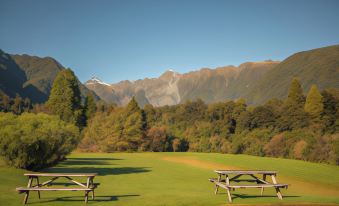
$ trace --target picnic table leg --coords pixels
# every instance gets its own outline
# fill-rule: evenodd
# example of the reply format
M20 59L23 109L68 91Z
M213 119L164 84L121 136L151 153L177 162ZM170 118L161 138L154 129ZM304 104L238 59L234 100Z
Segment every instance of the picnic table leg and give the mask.
M26 204L29 196L29 191L26 191L26 193L24 199L23 204ZM32 185L32 181L33 177L29 177L28 183L27 187L30 188Z
M262 196L264 191L264 187L262 187L261 190L261 196ZM263 180L266 181L266 174L263 174Z
M279 199L282 200L282 198L283 198L279 188L275 187L276 192ZM274 184L278 184L277 183L275 176L276 175L271 175L272 180Z
M232 203L232 199L230 191L230 188L227 187L227 191L228 197L229 202ZM229 186L230 184L229 177L230 176L226 175L226 186Z
M215 187L215 194L217 194L219 186L216 184ZM221 174L218 174L218 182L222 181L221 180Z
M88 193L90 192L86 191L85 192L85 203L89 202L88 201ZM87 180L86 187L89 188L90 184L90 177L88 177Z
M37 185L39 188L39 177L38 176L36 177ZM38 191L38 195L39 199L41 198L40 195L40 191Z
M85 203L88 203L88 191L85 191Z
M92 188L93 186L92 195L92 200L94 200L94 195L95 197L94 192L94 187L93 178L90 179L90 184Z

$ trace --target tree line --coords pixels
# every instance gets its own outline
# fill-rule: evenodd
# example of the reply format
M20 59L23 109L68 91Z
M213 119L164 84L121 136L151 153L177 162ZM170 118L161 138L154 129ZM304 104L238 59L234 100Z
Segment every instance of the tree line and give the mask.
M339 164L339 99L338 90L330 89L319 91L316 85L313 85L305 97L298 79L293 79L286 99L272 99L259 106L247 106L245 100L230 101L206 104L202 100L188 101L182 104L171 106L155 107L147 104L142 110L133 97L126 107L109 106L102 107L89 119L87 127L83 131L83 138L79 146L79 150L92 152L139 151L152 151L156 152L169 151L218 152L224 153L245 154L300 159L309 161Z
M60 161L75 148L81 151L92 152L141 151L166 152L214 152L290 158L335 164L339 165L339 89L326 89L320 92L314 84L305 96L298 80L294 79L291 84L288 95L285 99L272 99L260 106L248 106L244 99L207 104L199 99L172 106L154 107L150 104L141 109L133 97L126 107L119 107L114 104L107 104L101 101L95 102L94 96L81 97L77 78L69 68L59 72L53 84L48 101L44 104L33 105L28 99L23 99L18 96L11 98L4 94L0 94L0 154L8 164L20 168L35 170L55 164Z

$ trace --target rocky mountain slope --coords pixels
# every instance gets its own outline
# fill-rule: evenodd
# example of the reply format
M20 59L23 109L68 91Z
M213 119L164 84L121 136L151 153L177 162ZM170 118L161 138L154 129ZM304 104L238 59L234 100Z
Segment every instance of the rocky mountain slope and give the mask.
M185 101L200 98L207 102L224 101L222 100L240 98L242 94L247 92L251 86L267 72L280 62L266 61L264 62L249 62L243 64L238 67L232 66L221 67L216 69L212 69L204 68L200 70L182 74L169 70L162 74L159 78L155 78L139 80L133 82L129 81L123 81L116 84L108 84L94 78L84 83L88 88L94 91L103 99L108 102L114 102L120 105L125 105L134 95L141 106L149 103L155 106L173 105L181 103Z
M291 80L296 77L301 81L304 90L306 93L312 84L318 85L321 89L333 87L334 88L339 88L339 45L326 47L297 53L280 62L275 61L253 62L248 62L237 66L229 66L213 69L205 68L187 73L182 74L169 70L157 78L139 80L132 82L127 80L114 84L100 83L96 83L91 80L85 83L88 88L96 92L100 97L108 102L114 102L120 105L125 105L134 95L141 106L149 103L155 106L174 105L189 100L200 98L206 102L213 102L245 98L248 104L261 104L271 98L284 98L287 94Z
M28 97L34 103L41 103L45 102L48 98L53 82L58 72L65 68L58 62L54 59L50 57L45 57L43 58L35 56L25 55L11 55L4 52L0 49L0 90L9 96L13 97L17 94L24 98ZM79 82L80 88L82 95L86 95L90 93L94 95L97 99L99 98L97 95Z

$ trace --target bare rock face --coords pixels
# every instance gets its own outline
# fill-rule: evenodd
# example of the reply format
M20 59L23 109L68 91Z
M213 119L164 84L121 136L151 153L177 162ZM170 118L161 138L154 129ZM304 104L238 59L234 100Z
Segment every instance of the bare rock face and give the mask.
M132 82L127 80L114 84L108 84L103 82L96 78L93 78L85 83L87 87L97 93L101 98L107 102L114 102L121 106L127 104L134 95L141 107L148 103L154 106L175 105L188 100L193 100L199 98L206 102L210 102L223 101L227 99L233 99L240 98L241 94L245 94L249 88L269 70L280 62L267 61L265 62L250 62L242 64L239 67L231 66L222 67L214 69L204 68L200 70L182 74L176 72L172 70L167 71L157 78L148 78Z

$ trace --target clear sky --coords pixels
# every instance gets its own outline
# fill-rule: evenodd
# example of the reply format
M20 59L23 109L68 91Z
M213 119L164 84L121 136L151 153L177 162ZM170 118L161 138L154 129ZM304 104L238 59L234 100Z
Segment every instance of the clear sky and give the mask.
M98 0L0 0L0 48L8 53L17 54L27 54L41 56L50 56L56 59L66 67L72 68L81 81L86 81L94 74L106 82L112 83L127 79L132 80L148 77L156 77L169 68L179 72L185 72L206 67L214 68L219 66L232 65L238 65L246 61L281 60L296 52L330 45L339 44L339 0L333 0L246 0L222 1L204 0Z

